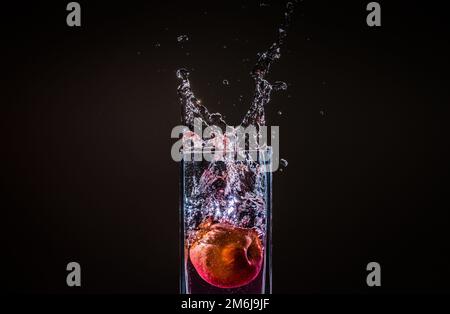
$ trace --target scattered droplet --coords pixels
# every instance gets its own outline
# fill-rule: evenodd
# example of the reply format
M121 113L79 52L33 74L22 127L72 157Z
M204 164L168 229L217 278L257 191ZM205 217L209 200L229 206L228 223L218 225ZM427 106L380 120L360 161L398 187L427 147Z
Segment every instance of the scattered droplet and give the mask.
M280 115L282 115L282 111L280 111L282 110L278 111L278 115L282 116Z
M261 1L260 3L260 7L266 7L270 6L270 3L266 0L265 1Z
M272 88L277 91L280 90L287 90L288 85L284 82L280 81L277 81L272 84Z
M177 38L177 40L179 43L183 43L188 41L189 39L190 38L186 35L179 35Z
M226 79L225 78L222 82L223 85L228 86L229 86L229 81Z
M286 168L288 166L288 162L287 160L282 158L281 160L280 158L280 165L284 168Z
M223 49L227 49L227 45L223 45Z
M137 55L141 55L141 51L137 51Z
M319 111L321 116L325 116L326 114L325 110L323 109L322 109Z
M154 46L157 48L161 47L161 44L158 42L156 42Z
M177 79L178 78L184 80L188 78L189 76L189 71L187 69L183 68L182 69L178 69L176 72Z

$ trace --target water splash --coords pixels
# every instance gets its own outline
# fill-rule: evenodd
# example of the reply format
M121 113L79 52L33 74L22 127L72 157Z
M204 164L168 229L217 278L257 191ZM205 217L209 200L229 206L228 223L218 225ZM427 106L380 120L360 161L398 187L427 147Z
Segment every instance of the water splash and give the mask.
M287 30L290 25L294 7L292 3L288 2L286 6L286 10L283 21L278 30L278 36L276 41L271 45L267 51L258 54L258 59L251 72L251 76L253 77L256 87L253 102L251 107L242 121L241 125L245 127L249 125L253 125L258 126L265 125L265 106L269 103L272 90L285 90L288 86L284 83L280 82L276 82L273 86L264 78L269 72L272 64L281 57L281 48L284 44L287 36Z
M284 44L287 36L287 31L291 22L294 6L291 2L288 2L282 23L278 29L278 34L277 39L266 51L257 54L257 60L250 74L255 82L255 90L252 103L249 110L244 117L240 125L244 127L252 125L258 127L266 124L265 115L265 106L269 103L272 90L287 90L287 84L283 82L277 81L271 85L265 78L270 71L270 68L274 62L280 58L281 54L281 48ZM216 124L221 127L227 126L221 114L217 113L210 113L205 106L199 104L191 88L189 77L189 71L185 69L179 69L176 76L182 81L178 88L178 93L182 107L182 122L192 130L195 118L201 118L206 125ZM181 37L187 35L179 35L178 40L179 42ZM223 82L226 85L225 79Z
M226 123L222 117L222 115L218 113L210 113L206 107L200 103L202 102L196 98L191 88L189 78L190 72L186 69L182 68L182 69L177 70L176 75L181 80L181 84L178 87L178 93L180 98L180 102L182 106L182 123L193 131L194 126L194 122L196 118L201 119L203 124L207 126L212 125L216 125L220 127L226 127Z
M249 158L242 161L224 158L219 160L209 161L185 162L185 176L189 178L185 185L185 196L184 205L187 235L194 236L195 232L202 222L208 219L220 223L227 223L244 228L254 228L263 238L266 221L266 187L267 173L262 170L261 163ZM255 90L250 108L244 117L239 126L244 127L253 126L258 129L266 124L265 113L265 108L269 102L272 91L287 90L287 83L280 81L270 83L266 78L273 63L281 57L281 48L285 42L293 11L293 5L289 2L286 7L283 21L278 30L277 40L265 51L257 54L257 60L250 74L255 84ZM182 68L175 73L181 82L177 89L182 109L182 123L192 131L196 120L201 119L202 127L214 125L225 131L227 125L223 116L218 113L211 113L194 94L189 78L190 72L186 69ZM227 133L222 136L213 135L211 139L215 141L215 147L221 147L230 143L235 134ZM199 136L192 132L186 132L186 140ZM230 85L229 81L224 79L222 83L226 86ZM208 142L200 139L200 145L204 146ZM284 160L286 167L288 162Z

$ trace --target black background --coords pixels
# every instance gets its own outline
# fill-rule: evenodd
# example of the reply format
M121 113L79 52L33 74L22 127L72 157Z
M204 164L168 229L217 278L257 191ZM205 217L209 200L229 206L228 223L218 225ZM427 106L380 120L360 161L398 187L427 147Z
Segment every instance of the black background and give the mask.
M2 288L10 292L117 293L178 293L179 265L178 244L179 166L170 158L170 130L181 122L175 70L181 66L192 70L191 81L196 94L210 110L225 113L230 124L237 124L248 108L254 85L248 73L255 61L256 53L265 50L274 40L283 12L282 2L266 1L270 6L260 6L258 1L106 1L102 2L82 1L82 28L71 28L66 25L66 1L45 4L33 2L2 5L2 42L1 161L2 225ZM450 276L448 194L448 141L445 130L448 119L448 63L449 47L448 16L438 2L381 1L382 27L373 29L366 25L366 1L304 1L299 3L285 49L268 78L288 82L288 91L274 94L267 110L268 125L279 125L281 157L290 161L286 170L273 176L273 293L448 291ZM67 288L65 267L70 260L82 264L82 288ZM374 260L382 266L382 288L367 288L365 265ZM181 46L176 39L181 34L189 35L189 41ZM223 78L230 81L229 87L222 84Z

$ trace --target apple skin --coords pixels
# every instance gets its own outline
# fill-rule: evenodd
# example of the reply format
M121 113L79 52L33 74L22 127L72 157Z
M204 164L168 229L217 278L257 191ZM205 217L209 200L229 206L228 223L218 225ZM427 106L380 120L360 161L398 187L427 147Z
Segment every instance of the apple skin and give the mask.
M261 269L263 258L263 248L260 240L255 230L235 227L225 224L214 224L199 231L199 235L191 247L189 255L192 263L197 272L203 280L214 286L221 288L235 288L243 286L249 283L257 277Z

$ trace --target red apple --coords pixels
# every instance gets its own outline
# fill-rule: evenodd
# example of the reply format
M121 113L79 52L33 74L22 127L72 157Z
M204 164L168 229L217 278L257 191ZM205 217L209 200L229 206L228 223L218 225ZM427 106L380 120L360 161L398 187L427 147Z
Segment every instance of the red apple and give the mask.
M225 224L208 225L199 231L197 238L192 245L190 249L190 260L201 278L210 284L222 288L235 288L246 285L256 278L261 269L263 257L263 250L261 242L256 231L251 229L240 228Z

